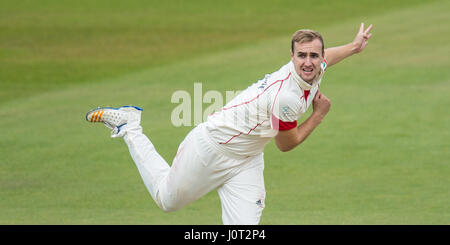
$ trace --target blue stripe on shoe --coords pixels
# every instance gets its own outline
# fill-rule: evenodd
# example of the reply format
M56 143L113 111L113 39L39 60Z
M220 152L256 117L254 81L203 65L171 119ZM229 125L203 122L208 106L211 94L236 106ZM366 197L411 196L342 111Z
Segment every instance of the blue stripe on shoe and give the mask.
M143 111L143 109L139 107L135 106L123 106L115 108L113 107L100 107L96 109L108 109L119 110L121 108L127 108L132 107L140 111Z
M143 109L139 107L135 106L122 106L118 109L123 108L125 108L132 107L140 111L143 111Z

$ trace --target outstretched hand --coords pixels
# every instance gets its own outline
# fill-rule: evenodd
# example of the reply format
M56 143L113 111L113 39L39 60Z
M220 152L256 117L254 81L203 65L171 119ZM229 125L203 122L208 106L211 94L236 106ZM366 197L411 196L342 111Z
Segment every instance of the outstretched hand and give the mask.
M368 44L368 40L371 38L372 34L373 33L369 33L371 30L373 26L372 23L365 31L364 28L364 23L361 23L361 25L359 31L355 37L353 44L355 47L356 54L362 51Z

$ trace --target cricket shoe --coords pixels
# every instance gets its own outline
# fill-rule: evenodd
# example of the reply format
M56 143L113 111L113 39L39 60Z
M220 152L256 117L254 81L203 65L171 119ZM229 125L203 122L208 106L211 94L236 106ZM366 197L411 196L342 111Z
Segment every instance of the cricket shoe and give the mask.
M123 137L128 130L135 128L140 128L141 113L143 109L135 106L123 106L118 108L106 107L99 107L90 111L86 115L86 120L89 122L100 122L104 123L104 125L112 130L111 135L112 138Z

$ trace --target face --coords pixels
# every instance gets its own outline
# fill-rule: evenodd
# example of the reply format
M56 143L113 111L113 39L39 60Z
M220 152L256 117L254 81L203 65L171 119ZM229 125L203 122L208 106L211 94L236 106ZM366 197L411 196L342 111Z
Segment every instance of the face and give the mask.
M295 69L298 75L305 81L311 84L316 76L318 75L320 70L320 66L323 60L322 49L322 44L319 39L315 39L311 42L297 43L299 42L294 43L294 54L291 50L291 60L293 61Z

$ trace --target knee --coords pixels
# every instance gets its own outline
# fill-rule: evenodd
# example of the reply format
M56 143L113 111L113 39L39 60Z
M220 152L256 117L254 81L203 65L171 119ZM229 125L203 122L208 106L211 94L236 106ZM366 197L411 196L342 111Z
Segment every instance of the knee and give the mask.
M166 213L172 212L177 210L179 209L174 206L160 206L161 210Z
M182 206L178 205L180 204L167 202L163 202L159 205L158 205L162 211L166 213L173 212L181 208Z
M189 196L184 193L183 188L182 190L181 188L174 192L169 192L167 191L158 193L157 204L160 209L164 212L169 213L167 212L172 212L180 209L190 203L190 199ZM163 193L165 194L160 194Z

